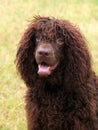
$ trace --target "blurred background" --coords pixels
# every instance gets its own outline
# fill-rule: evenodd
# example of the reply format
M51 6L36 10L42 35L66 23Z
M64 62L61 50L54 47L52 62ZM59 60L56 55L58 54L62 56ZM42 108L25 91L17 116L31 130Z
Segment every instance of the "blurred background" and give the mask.
M26 124L25 111L24 107L25 107L24 99L26 88L23 82L17 73L14 61L17 49L17 45L23 33L30 21L34 15L48 16L52 16L57 18L66 19L67 19L74 23L78 26L80 27L81 31L85 36L88 42L89 47L92 55L93 61L93 67L96 73L98 74L98 0L0 0L0 130L26 130Z

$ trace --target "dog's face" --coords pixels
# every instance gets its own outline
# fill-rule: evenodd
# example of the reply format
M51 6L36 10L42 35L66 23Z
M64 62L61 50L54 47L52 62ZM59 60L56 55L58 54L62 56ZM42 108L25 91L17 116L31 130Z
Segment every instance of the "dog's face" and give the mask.
M22 38L19 44L19 48L17 52L16 62L18 71L19 71L23 79L26 83L28 86L32 86L33 83L36 83L36 79L40 79L37 77L44 77L44 78L48 77L47 80L52 83L55 84L59 84L60 81L62 84L62 80L68 82L72 81L73 84L75 80L82 82L84 82L89 77L91 70L92 72L91 64L91 60L88 49L86 44L85 39L81 34L78 28L66 20L60 20L53 18L46 17L42 17L38 16L32 22L27 29Z
M58 39L55 40L55 42L53 41L48 42L50 41L43 41L37 38L36 41L35 57L38 67L38 72L37 72L39 76L44 77L46 77L52 74L56 69L61 61L62 57L61 56L63 45L63 44L62 40Z

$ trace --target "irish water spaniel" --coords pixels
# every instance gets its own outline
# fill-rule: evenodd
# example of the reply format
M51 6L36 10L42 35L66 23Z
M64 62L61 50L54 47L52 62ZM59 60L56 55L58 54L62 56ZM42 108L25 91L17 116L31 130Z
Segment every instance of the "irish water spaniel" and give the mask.
M98 130L98 79L92 69L91 61L91 57L84 36L82 35L77 27L68 21L59 19L46 17L36 16L28 27L23 36L19 44L19 47L17 52L16 59L17 68L19 72L27 87L26 100L26 110L27 116L28 130Z

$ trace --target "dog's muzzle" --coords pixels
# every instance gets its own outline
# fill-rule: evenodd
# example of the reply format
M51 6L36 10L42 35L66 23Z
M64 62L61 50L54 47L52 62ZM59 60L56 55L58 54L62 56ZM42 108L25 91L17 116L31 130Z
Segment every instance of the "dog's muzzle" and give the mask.
M57 67L58 63L58 61L55 54L53 47L49 44L42 44L38 46L35 53L35 58L38 65L38 72L39 76L45 76L45 77L51 74L52 71Z

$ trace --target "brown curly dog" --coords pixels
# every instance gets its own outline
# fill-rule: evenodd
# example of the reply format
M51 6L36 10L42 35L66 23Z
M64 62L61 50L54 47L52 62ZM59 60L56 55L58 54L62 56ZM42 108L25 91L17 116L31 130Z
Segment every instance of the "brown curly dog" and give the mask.
M27 86L26 101L26 109L28 126L28 130L98 130L98 79L92 69L91 61L91 57L85 39L80 32L78 28L66 20L57 19L53 18L37 16L33 20L25 32L19 44L19 47L17 52L16 59L17 68L20 73L22 78Z

